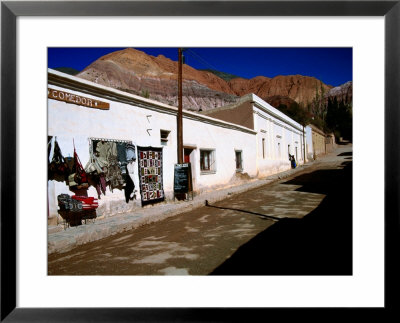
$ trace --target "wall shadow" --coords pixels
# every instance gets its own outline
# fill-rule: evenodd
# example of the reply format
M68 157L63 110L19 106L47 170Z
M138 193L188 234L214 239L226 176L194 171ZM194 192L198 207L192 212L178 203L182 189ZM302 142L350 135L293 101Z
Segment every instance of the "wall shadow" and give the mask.
M273 220L279 221L283 218L280 218L272 216L246 210L233 208L223 207L218 206L210 205L206 199L205 204L205 206L208 207L220 209L225 210L229 210L246 213L256 215L263 218Z
M343 169L333 170L320 170L298 176L284 183L288 184L303 185L297 190L307 192L325 194L326 196L317 208L301 219L285 218L277 222L240 247L230 258L210 273L210 275L352 275L352 165L350 161L343 164Z
M352 156L353 155L352 151L350 152L346 152L336 155L339 156Z

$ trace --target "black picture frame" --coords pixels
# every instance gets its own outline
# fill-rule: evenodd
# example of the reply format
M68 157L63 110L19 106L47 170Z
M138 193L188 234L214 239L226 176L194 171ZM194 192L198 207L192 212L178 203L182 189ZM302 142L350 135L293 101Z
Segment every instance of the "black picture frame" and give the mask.
M16 164L16 31L16 20L18 16L383 16L385 20L385 156L385 179L385 307L363 310L369 318L383 319L382 315L391 314L397 310L399 287L399 231L400 226L399 215L399 130L398 126L400 103L400 1L318 1L102 1L98 2L90 1L2 1L1 6L1 321L10 322L131 322L192 322L242 322L264 320L268 314L276 314L285 319L287 309L225 308L59 308L16 308L16 271L16 168L11 166ZM295 313L297 319L301 319L302 309L289 309L288 313ZM324 317L335 315L334 309L322 309ZM347 309L347 314L353 314Z

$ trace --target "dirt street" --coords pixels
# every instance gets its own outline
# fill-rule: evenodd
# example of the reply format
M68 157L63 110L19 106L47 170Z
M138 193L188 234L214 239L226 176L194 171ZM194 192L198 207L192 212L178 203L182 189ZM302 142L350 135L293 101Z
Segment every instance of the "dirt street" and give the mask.
M48 255L48 275L215 275L312 274L344 274L348 275L352 273L352 174L351 170L352 146L339 146L338 150L292 177L236 195L215 204L211 204L164 220L78 247L66 253Z

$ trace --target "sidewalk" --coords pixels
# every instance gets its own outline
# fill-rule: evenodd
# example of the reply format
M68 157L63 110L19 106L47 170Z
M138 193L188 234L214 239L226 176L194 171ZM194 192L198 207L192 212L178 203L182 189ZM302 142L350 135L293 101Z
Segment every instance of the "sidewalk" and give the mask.
M290 176L306 169L320 161L317 161L308 163L289 170L260 179L254 179L244 184L230 187L200 194L189 201L167 201L150 206L127 213L101 219L96 219L94 223L90 222L86 224L76 227L70 227L65 230L60 226L48 227L48 254L66 252L80 245L99 240L115 234L133 229L143 225L153 223L178 214L183 212L187 212L205 205L205 200L214 203L224 199L231 195L236 194L265 185Z

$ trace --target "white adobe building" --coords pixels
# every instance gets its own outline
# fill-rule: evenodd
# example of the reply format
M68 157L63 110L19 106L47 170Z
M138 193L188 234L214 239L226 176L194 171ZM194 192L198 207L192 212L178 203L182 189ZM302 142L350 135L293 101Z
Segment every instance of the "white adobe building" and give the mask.
M307 126L305 129L306 147L306 161L313 161L314 159L314 153L313 142L313 132L311 126Z
M256 152L257 158L255 162L257 166L257 175L260 177L266 176L286 170L290 168L289 154L294 156L297 164L304 164L305 129L299 124L254 94L249 94L242 97L237 103L204 112L202 114L217 118L253 129L256 133Z
M183 141L185 162L190 162L192 168L193 188L194 194L240 183L244 179L256 178L283 171L290 168L289 153L295 156L297 163L304 163L304 139L302 126L294 121L253 94L242 97L238 104L218 109L208 115L183 111ZM174 186L174 166L177 162L177 137L176 122L177 108L158 102L107 87L50 69L48 73L48 139L56 138L64 157L73 156L74 146L83 166L90 160L90 145L97 140L130 143L135 146L162 148L162 181L165 198L172 199ZM133 210L141 205L139 166L135 161L129 170L129 174L135 185L138 200L126 202L123 191L115 188L112 192L107 188L106 194L101 196L96 216L109 216ZM66 183L53 180L48 180L49 222L54 224L58 216L57 195L64 193L73 195ZM98 197L96 189L90 185L88 189L88 196ZM236 119L222 118L223 115L236 116Z

